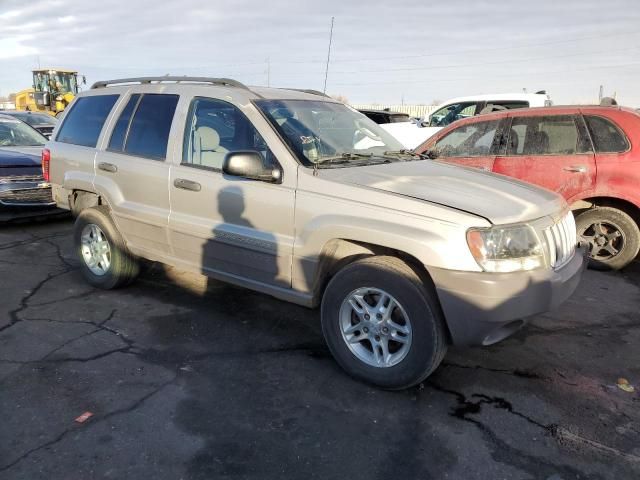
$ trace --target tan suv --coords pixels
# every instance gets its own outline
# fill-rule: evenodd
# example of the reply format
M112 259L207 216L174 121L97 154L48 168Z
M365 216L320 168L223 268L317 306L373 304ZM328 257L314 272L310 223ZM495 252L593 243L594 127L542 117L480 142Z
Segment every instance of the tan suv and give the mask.
M75 242L85 278L96 287L113 288L132 282L138 271L138 257L159 261L259 291L309 307L321 306L323 334L336 360L351 375L386 388L402 388L421 382L439 365L448 345L494 344L524 325L523 318L553 308L570 296L578 284L584 264L584 249L577 249L574 219L564 200L557 194L504 177L427 160L407 151L385 131L357 111L317 92L247 87L233 80L189 77L152 77L99 82L76 98L43 154L45 172L49 175L57 204L76 213Z

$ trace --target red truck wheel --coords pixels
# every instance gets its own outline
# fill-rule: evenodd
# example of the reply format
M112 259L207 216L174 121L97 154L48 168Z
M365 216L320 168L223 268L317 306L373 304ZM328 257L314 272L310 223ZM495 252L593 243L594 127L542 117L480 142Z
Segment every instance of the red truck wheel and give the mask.
M590 245L590 268L598 270L620 269L626 266L636 258L640 249L640 230L633 218L623 211L612 207L597 207L588 210L577 216L576 223L578 236Z

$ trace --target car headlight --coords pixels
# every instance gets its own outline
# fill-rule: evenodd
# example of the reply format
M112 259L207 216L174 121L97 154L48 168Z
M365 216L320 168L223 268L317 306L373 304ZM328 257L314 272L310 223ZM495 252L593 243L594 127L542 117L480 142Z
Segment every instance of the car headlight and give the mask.
M510 272L536 269L545 266L544 247L536 232L530 225L523 224L503 227L499 226L488 228L472 228L467 231L467 242L473 256L482 269L488 272Z

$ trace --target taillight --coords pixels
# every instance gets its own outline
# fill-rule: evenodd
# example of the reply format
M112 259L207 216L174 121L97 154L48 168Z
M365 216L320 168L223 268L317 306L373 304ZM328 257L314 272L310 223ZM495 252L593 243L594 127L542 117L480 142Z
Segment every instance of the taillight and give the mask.
M45 182L50 182L50 159L51 157L49 149L46 148L42 150L42 158L41 162L43 177Z

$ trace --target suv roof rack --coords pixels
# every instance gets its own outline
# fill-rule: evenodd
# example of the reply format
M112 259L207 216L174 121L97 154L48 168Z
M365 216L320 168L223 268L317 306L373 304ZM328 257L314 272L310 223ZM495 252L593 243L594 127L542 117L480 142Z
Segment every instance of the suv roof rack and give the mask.
M104 88L110 85L131 84L149 84L153 82L159 83L164 82L181 83L179 82L198 83L202 83L221 86L226 86L240 88L246 90L250 90L247 86L240 82L232 79L226 78L198 77L180 76L153 76L149 77L142 77L118 79L95 82L90 89Z
M323 92L317 90L311 89L288 88L281 88L284 90L289 90L294 91L311 94L314 95L322 96L328 98L332 98L331 96Z

